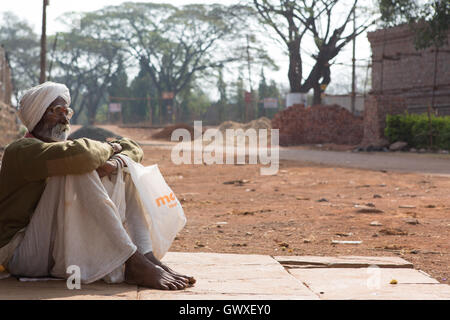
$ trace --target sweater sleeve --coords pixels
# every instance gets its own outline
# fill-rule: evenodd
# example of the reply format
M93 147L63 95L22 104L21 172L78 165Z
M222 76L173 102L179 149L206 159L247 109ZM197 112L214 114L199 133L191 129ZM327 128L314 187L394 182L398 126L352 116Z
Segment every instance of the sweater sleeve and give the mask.
M106 162L114 153L112 147L106 143L96 141L84 138L70 141L51 143L36 142L23 145L17 151L17 160L25 178L30 181L35 181L44 179L52 176L71 175L84 174L95 170Z
M123 138L123 139L112 141L113 143L117 143L121 145L122 147L122 151L118 154L122 154L127 156L131 159L136 162L141 162L144 154L142 149L136 142L132 140L127 138Z

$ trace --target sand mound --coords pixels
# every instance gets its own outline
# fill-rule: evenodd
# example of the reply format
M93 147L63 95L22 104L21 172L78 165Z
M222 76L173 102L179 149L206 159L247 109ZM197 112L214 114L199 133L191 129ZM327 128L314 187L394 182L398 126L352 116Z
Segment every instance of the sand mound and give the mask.
M271 120L265 117L263 117L252 121L248 123L241 123L230 121L223 122L218 128L218 130L224 133L225 133L227 129L232 129L236 130L239 129L243 129L244 131L248 129L256 129L254 130L262 129L266 129L270 130L272 128L271 121Z
M72 133L69 137L70 140L72 140L80 138L88 138L93 140L105 142L114 139L121 139L122 137L108 130L100 128L93 126L83 126L83 127Z
M188 130L191 136L192 140L194 136L194 127L191 126L187 124L181 123L173 125L164 128L160 131L156 133L151 138L164 140L169 141L171 141L172 134L174 130L179 129L184 129Z

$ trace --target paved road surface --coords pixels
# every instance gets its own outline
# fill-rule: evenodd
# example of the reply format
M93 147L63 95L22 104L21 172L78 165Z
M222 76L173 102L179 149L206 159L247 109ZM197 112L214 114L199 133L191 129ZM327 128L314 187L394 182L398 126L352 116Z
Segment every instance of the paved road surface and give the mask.
M326 165L379 170L425 173L450 175L450 155L424 154L398 153L386 153L382 152L370 153L339 152L335 151L302 150L287 148L280 148L280 159L287 160L307 161Z
M280 147L279 152L279 156L280 160L288 160L305 162L309 162L331 166L337 166L375 170L381 170L403 172L425 173L450 176L450 155L438 154L427 154L405 153L400 152L396 153L387 153L381 152L363 153L332 151L324 151L299 149L295 147ZM166 149L170 149L178 143L158 141L151 140L139 142L145 146L157 146ZM250 152L256 152L256 149L251 149Z

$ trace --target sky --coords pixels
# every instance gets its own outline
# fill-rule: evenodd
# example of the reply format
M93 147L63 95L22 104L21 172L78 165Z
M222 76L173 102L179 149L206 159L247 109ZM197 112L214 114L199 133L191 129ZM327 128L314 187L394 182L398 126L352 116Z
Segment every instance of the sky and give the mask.
M52 34L65 29L60 17L65 13L73 11L82 12L94 11L109 5L118 5L127 1L121 0L77 0L73 1L63 0L49 0L49 5L47 8L47 34ZM15 0L7 1L3 0L0 9L0 13L7 11L11 11L20 17L30 22L37 34L41 34L42 20L42 0ZM288 86L288 80L287 76L289 59L287 55L283 52L284 48L274 42L269 41L267 51L280 67L279 71L266 71L266 78L273 80L287 88ZM351 80L352 47L350 43L343 50L337 59L338 64L332 67L332 85L337 86L348 85ZM356 59L358 60L357 64L366 65L371 55L370 46L365 33L357 38L357 50ZM138 2L169 3L176 6L195 3L208 4L218 2L221 4L233 4L239 2L238 0L222 0L218 1L198 0L134 0ZM357 68L357 74L364 78L366 73L366 68L362 67ZM362 0L363 3L371 4L372 0ZM252 74L259 74L260 70L255 70ZM305 47L305 52L313 51ZM309 61L305 61L307 69ZM338 82L337 78L341 79L342 83Z

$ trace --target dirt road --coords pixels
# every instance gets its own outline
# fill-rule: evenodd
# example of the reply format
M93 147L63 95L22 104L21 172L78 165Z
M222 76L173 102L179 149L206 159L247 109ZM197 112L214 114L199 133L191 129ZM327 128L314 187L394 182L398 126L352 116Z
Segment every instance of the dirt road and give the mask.
M148 130L115 128L117 133L144 142L145 165L158 164L163 175L183 205L188 222L173 244L171 251L185 251L281 255L320 255L401 256L443 283L449 283L450 247L450 178L432 173L445 171L445 158L425 155L367 155L342 152L327 152L292 148L295 152L281 150L280 171L274 176L260 176L260 165L175 165L171 160L170 151L172 144L162 141L152 141ZM406 164L410 170L428 172L422 173L395 172L394 168L399 168L399 161L401 166ZM351 168L345 166L367 166L370 160L376 166L375 170ZM358 244L333 244L333 240L342 241L362 241ZM304 160L323 162L318 165ZM287 156L297 161L283 160Z

